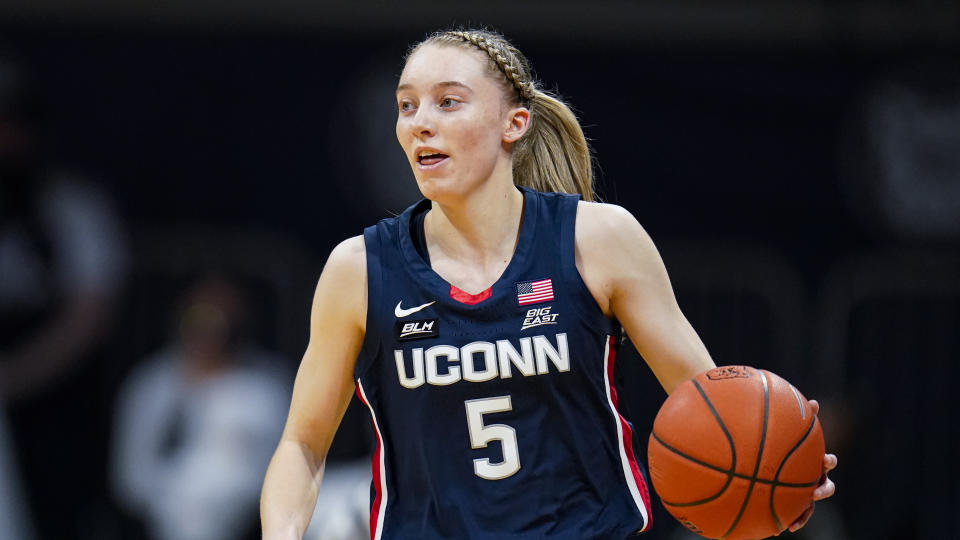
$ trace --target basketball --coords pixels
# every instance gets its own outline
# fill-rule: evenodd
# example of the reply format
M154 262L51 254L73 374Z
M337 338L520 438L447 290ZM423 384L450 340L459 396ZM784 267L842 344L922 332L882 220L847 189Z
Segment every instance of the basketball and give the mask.
M688 529L706 538L758 539L776 535L791 525L809 505L822 473L825 445L820 424L806 398L787 381L773 373L744 366L722 366L705 372L677 387L664 403L655 419L648 447L649 468L653 485L666 509Z

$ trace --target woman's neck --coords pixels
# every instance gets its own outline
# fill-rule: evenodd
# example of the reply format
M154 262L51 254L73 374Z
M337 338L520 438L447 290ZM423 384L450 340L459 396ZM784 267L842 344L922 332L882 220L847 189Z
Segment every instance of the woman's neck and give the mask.
M511 182L488 182L458 204L441 204L434 202L424 221L424 229L431 260L435 268L452 266L469 265L481 274L494 273L498 276L512 257L519 234L520 224L523 216L524 196Z

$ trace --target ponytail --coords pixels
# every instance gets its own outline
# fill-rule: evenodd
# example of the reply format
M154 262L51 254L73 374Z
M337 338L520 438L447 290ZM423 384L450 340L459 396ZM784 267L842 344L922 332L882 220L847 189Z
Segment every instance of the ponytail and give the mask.
M540 89L532 74L532 70L526 57L500 34L487 30L439 31L409 50L411 54L425 44L455 45L477 48L489 56L492 71L500 74L499 78L515 103L527 107L531 113L531 124L526 134L513 145L513 176L515 184L541 191L580 194L583 200L594 201L592 160L589 146L576 116L566 104L558 98Z
M531 102L532 124L525 135L514 145L513 174L516 184L542 191L580 194L583 200L590 201L594 199L592 161L589 147L581 127L575 115L563 101L541 90L534 90Z

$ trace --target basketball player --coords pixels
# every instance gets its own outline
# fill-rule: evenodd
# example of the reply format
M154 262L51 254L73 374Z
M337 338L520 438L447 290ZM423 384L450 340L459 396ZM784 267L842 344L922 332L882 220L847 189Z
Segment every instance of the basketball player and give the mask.
M677 306L664 266L650 238L632 216L620 207L593 202L591 156L577 119L564 104L539 89L522 54L497 33L470 30L437 33L412 49L395 92L398 109L396 132L425 199L394 218L385 220L335 247L320 278L313 303L310 340L301 365L284 434L268 470L260 503L265 539L300 539L311 515L324 469L324 458L351 395L355 392L370 410L378 442L374 457L370 526L372 539L495 538L611 539L628 537L649 527L651 508L648 490L631 445L631 426L617 411L617 396L611 384L616 336L621 323L667 393L715 363ZM834 484L825 479L814 498L831 496ZM834 467L835 457L825 456L825 470ZM803 526L809 511L793 527Z

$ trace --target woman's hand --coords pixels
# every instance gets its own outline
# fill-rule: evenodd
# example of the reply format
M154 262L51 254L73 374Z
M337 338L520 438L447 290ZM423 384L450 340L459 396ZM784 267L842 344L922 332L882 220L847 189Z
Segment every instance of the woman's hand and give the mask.
M814 512L815 502L832 496L835 492L835 485L833 481L829 479L828 472L834 469L838 462L836 454L824 454L823 465L824 470L819 484L813 493L813 501L807 509L802 513L800 517L789 526L789 532L795 532L804 526ZM816 415L819 411L819 403L815 400L808 400Z

